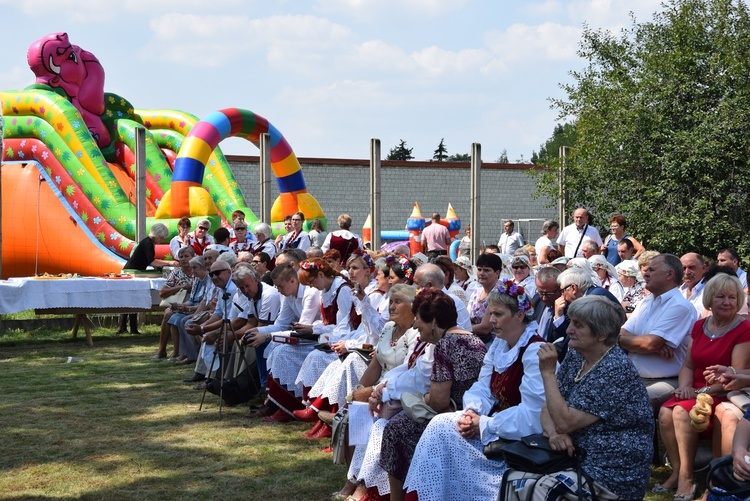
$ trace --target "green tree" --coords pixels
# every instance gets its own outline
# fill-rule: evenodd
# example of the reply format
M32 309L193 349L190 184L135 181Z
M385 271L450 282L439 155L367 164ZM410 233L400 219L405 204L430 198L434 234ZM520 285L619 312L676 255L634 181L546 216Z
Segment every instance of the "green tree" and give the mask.
M499 157L497 158L496 163L499 163L506 164L510 163L507 153L507 149L503 149Z
M414 158L412 155L413 148L407 148L405 140L400 140L399 144L390 150L386 160L394 160L405 161L410 160Z
M438 147L435 151L432 159L438 162L442 162L448 160L447 149L444 143L444 139L442 137Z
M583 70L572 72L574 83L563 86L568 97L553 102L563 119L576 118L576 137L565 169L564 186L568 210L580 204L590 207L601 222L616 211L627 216L630 229L647 248L679 254L691 250L713 256L720 247L733 246L745 255L750 254L750 212L746 198L750 190L750 60L746 51L750 44L750 17L746 4L731 0L668 0L652 22L639 24L633 19L630 26L618 35L585 27L579 53L589 63ZM540 191L557 198L557 169L552 169L544 173L537 183Z
M574 144L576 140L576 130L574 122L558 124L554 128L552 137L539 147L539 152L533 151L530 160L534 165L553 165L559 156L559 148L562 146L570 146Z
M449 156L447 160L453 162L467 162L471 161L471 155L468 153L464 153L462 154L454 154Z

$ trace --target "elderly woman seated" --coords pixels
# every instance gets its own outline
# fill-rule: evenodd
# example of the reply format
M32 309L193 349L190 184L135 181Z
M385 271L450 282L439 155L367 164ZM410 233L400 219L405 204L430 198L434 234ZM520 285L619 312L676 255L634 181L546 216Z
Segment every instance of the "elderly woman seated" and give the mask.
M523 287L528 295L532 298L536 293L536 289L535 276L529 258L523 255L515 255L510 262L515 283Z
M371 410L382 417L372 427L367 447L358 446L348 474L368 486L368 495L387 495L391 490L387 472L382 468L381 461L383 431L392 415L387 410L399 402L405 393L423 394L425 402L439 413L450 409L450 396L461 398L464 391L471 386L478 376L485 350L484 345L472 334L457 327L457 314L455 304L451 298L438 289L426 288L419 292L413 302L412 311L415 315L415 326L419 331L419 340L408 358L407 363L392 371L388 378L377 386L370 396L369 403Z
M602 254L595 254L588 258L589 263L592 269L597 275L603 288L607 290L621 302L624 296L624 290L618 279L618 274L614 265L612 265Z
M628 316L634 311L636 306L646 297L648 293L645 288L641 275L636 262L631 260L622 261L615 267L618 274L619 281L623 288L623 295L621 303Z
M656 493L668 492L676 489L675 500L686 501L693 499L697 488L693 473L695 457L700 432L711 433L713 421L711 417L719 403L727 400L724 387L719 381L711 385L705 377L708 366L721 365L743 370L750 368L750 321L744 319L739 312L745 301L745 295L738 277L720 273L708 281L704 289L702 300L705 309L711 311L711 316L698 320L693 327L686 357L678 377L678 388L673 392L674 397L663 404L659 414L660 432L673 468L673 474L662 484L657 484L652 491ZM698 418L690 413L697 401L697 395L705 393L713 397L708 403L711 412ZM728 454L730 441L726 440L722 455Z
M169 327L174 346L174 351L178 354L177 362L185 361L194 362L197 358L197 351L199 345L193 336L187 336L184 332L185 325L201 307L202 304L205 309L205 300L213 287L203 256L196 256L189 260L191 269L194 278L190 292L187 297L185 302L173 305L173 313L167 322ZM187 345L182 346L184 340Z
M181 291L190 291L193 284L193 273L191 267L190 260L195 256L195 252L192 247L183 247L178 250L177 257L179 266L171 272L162 288L159 291L159 296L163 299L167 298ZM173 352L167 361L176 361L179 354L179 342L177 337L172 337L168 321L174 312L171 306L166 309L161 323L160 340L157 352L152 358L157 359L166 358L166 346L171 336L173 340Z
M396 284L389 291L388 307L389 321L384 325L370 362L360 380L360 384L356 386L350 397L354 401L367 402L378 383L387 378L391 370L404 364L408 353L414 350L418 336L418 330L413 327L415 316L412 310L412 305L416 292L416 287L404 284ZM349 480L340 493L345 496L352 494L357 486L356 480ZM351 456L347 455L348 467L351 462ZM361 486L360 493L364 493L365 487ZM349 356L347 360L353 357Z
M533 311L528 294L510 281L502 280L488 297L488 311L495 328L497 338L485 357L478 381L463 395L463 411L438 415L426 427L413 454L405 484L410 496L416 494L423 499L460 499L470 492L476 499L496 499L506 467L504 461L488 459L483 453L483 446L498 439L515 440L542 430L539 418L544 399L537 352L544 340L537 335L538 324L533 319ZM394 455L406 458L414 447L408 440L399 442ZM392 499L404 472L390 466L385 469L393 476ZM390 429L396 426L395 418L385 428L383 448L392 443Z
M505 500L544 499L576 499L579 481L583 485L582 499L591 499L590 491L594 490L600 499L643 499L650 475L654 425L652 411L645 388L628 356L617 344L620 329L626 318L622 307L603 297L587 296L572 302L567 312L571 322L567 331L570 338L569 351L556 373L557 351L552 344L543 344L538 353L546 401L541 414L542 427L552 449L577 456L584 478L580 478L576 469L569 469L545 475L512 470L506 472L501 489Z

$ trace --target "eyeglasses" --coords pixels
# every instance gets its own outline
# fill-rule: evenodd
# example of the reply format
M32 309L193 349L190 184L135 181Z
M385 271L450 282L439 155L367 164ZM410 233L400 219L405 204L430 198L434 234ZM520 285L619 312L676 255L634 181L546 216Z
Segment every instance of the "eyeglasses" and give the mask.
M209 228L207 227L202 226L198 226L198 228L197 229L205 231L209 231Z
M512 269L517 270L522 270L528 268L525 266L513 266Z
M575 285L576 284L570 284L566 286L561 289L561 292L564 292L569 288Z
M544 292L538 291L538 293L540 297L551 297L556 295L560 293L561 291L562 290L558 289L552 292Z
M247 229L248 228L235 228L235 231L245 231L246 233Z
M220 270L216 270L209 272L209 276L214 277L218 277L222 272L229 271L228 269L222 269Z
M251 263L252 266L257 266L258 264L262 262L263 261L258 260L255 260L251 261Z

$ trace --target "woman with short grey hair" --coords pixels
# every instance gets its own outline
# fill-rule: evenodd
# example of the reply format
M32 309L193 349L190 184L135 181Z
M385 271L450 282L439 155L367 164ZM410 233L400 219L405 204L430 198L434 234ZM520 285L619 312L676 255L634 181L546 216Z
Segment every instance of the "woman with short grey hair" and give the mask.
M654 425L653 413L645 387L628 355L618 346L617 341L621 326L625 321L625 313L619 305L602 296L585 296L570 304L568 311L570 322L567 332L570 338L569 351L556 372L558 355L554 344L546 343L538 350L539 366L542 377L546 402L541 414L541 424L552 450L577 454L580 470L572 468L545 475L512 470L503 478L502 490L506 500L547 499L575 499L579 484L583 487L583 499L591 499L591 492L595 492L599 499L644 499L651 472L650 461L652 457Z
M271 227L266 223L261 222L254 227L253 231L258 241L254 243L250 249L250 252L254 255L264 252L268 254L271 259L273 259L277 252L276 246L271 238L272 232Z

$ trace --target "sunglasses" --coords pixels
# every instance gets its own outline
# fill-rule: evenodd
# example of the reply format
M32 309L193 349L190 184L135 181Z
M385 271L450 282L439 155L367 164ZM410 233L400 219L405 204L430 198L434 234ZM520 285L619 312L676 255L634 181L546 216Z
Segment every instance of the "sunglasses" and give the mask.
M218 277L222 272L229 271L228 269L220 269L222 270L217 270L209 272L209 276L214 277Z
M235 228L235 231L247 231L247 228L239 227L241 228Z
M562 291L559 289L553 292L544 292L538 291L539 296L542 297L552 297L556 295Z
M210 229L207 227L200 226L197 228L204 231L208 231Z

